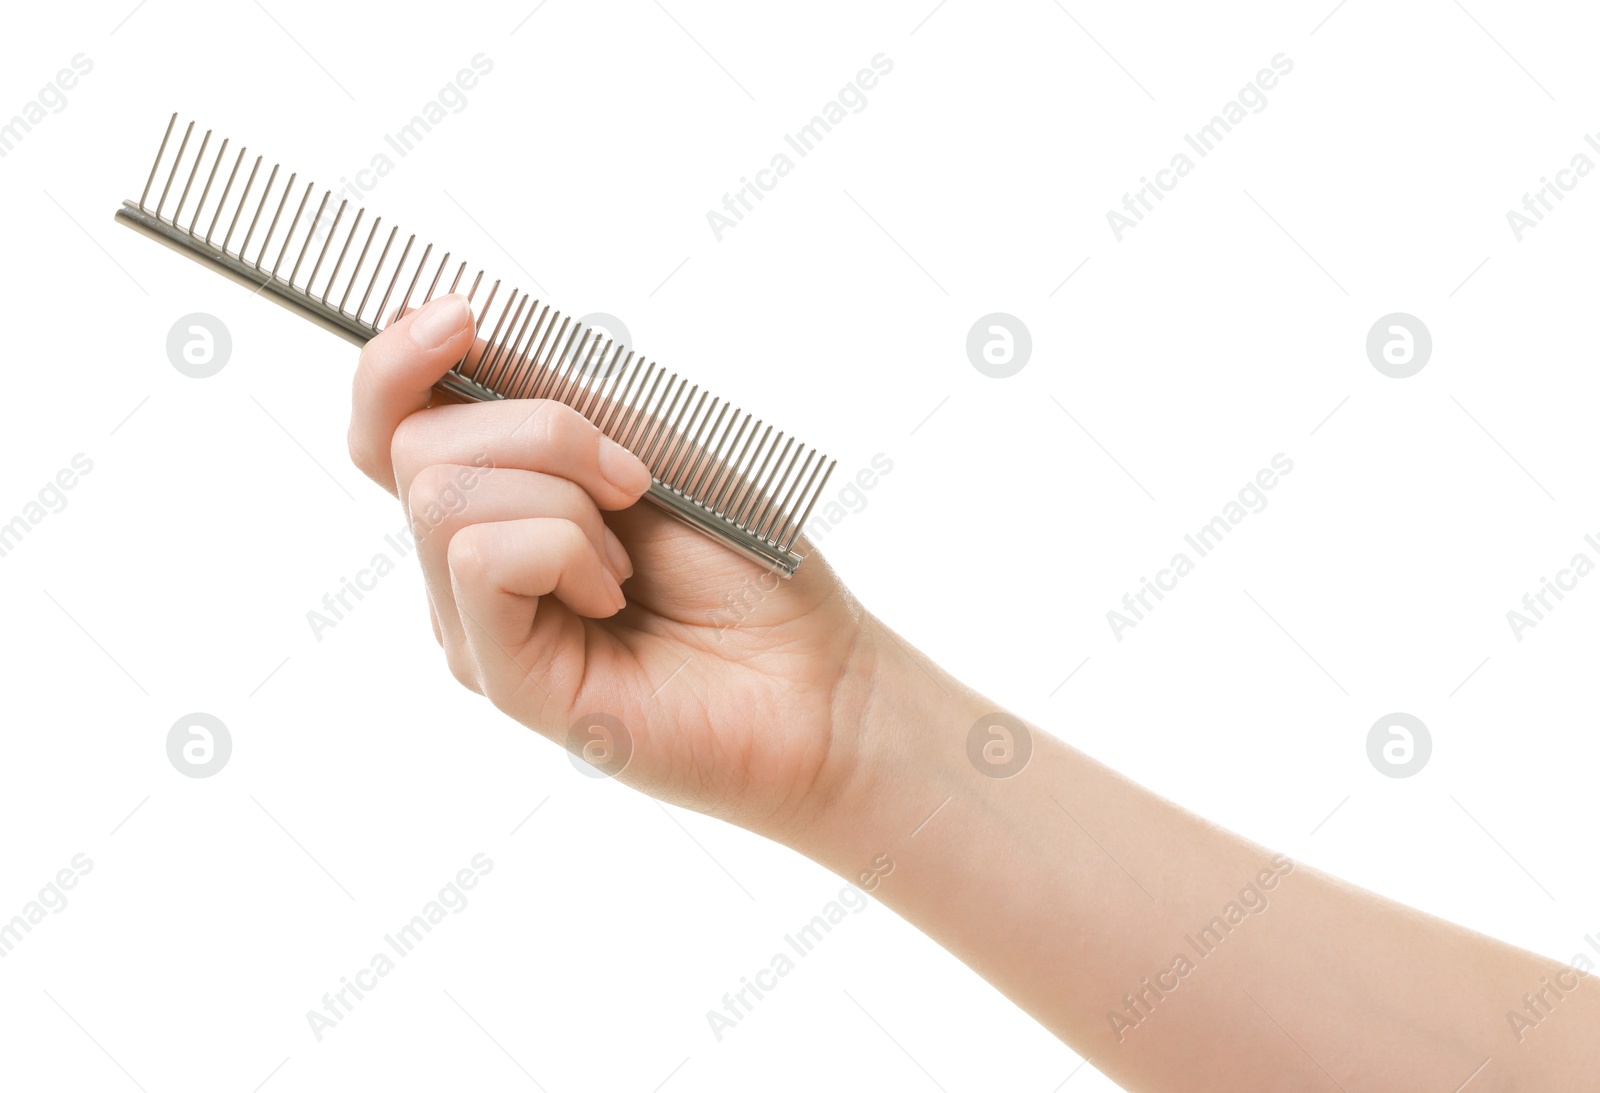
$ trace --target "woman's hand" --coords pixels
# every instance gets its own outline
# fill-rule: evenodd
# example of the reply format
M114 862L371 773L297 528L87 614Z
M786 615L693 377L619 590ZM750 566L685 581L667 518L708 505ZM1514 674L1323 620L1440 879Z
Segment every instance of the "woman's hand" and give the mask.
M395 321L364 348L354 382L350 450L357 467L400 499L416 532L435 632L457 679L527 726L569 747L587 747L596 764L640 789L783 840L842 795L858 763L860 718L845 709L862 693L851 675L867 663L865 615L823 560L814 555L792 580L783 580L639 501L652 478L644 463L567 406L547 399L443 405L431 387L475 345L470 304L451 294ZM605 716L625 727L607 733Z

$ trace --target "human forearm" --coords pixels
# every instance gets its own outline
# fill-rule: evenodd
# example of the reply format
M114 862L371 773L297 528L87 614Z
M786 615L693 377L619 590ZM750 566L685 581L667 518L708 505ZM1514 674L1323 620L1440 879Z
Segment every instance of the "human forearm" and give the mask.
M1594 1033L1600 1018L1600 986L1546 960L1345 884L1210 824L1030 726L1032 758L1011 778L989 776L1010 768L968 758L968 731L998 710L880 629L842 692L840 707L861 717L855 750L860 769L817 821L790 840L797 849L861 885L956 955L1106 1073L1135 1091L1273 1090L1457 1088L1485 1062L1475 1089L1554 1087L1600 1073ZM1507 1016L1548 986L1546 1018L1519 1039Z

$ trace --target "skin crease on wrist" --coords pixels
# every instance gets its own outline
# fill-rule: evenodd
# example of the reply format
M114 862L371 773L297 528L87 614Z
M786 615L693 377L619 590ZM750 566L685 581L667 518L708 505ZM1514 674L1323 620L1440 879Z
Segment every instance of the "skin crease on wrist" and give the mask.
M1001 709L923 657L862 607L812 548L796 577L783 582L638 501L650 474L567 407L537 400L455 405L430 389L465 354L477 354L466 300L448 295L398 319L363 349L354 383L349 449L358 467L401 500L416 527L434 633L456 678L520 723L564 744L569 728L602 711L624 724L633 749L619 779L661 799L725 819L789 846L861 886L968 965L1105 1074L1137 1093L1600 1090L1600 979L1353 887L1226 831L1140 787L1032 725L1032 755L1019 773L1003 779L983 775L966 756L968 729ZM727 596L736 592L754 607L736 626L726 622Z

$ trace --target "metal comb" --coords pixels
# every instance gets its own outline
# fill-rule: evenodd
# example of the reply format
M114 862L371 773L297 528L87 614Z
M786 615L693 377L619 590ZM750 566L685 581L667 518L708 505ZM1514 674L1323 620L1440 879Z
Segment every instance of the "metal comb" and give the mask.
M804 560L792 548L836 464L773 426L606 339L517 289L511 289L486 340L482 333L502 283L495 280L477 311L475 345L436 386L465 399L549 398L570 406L645 462L654 477L645 496L672 516L787 578ZM188 202L213 134L206 130L169 218L162 215L196 127L188 123L153 210L147 204L179 116L172 114L140 197L117 208L115 219L270 298L359 346L377 335L395 289L411 270L393 315L404 315L436 249L430 242L409 265L418 237L410 234L394 263L388 263L399 228L390 227L353 311L347 310L383 219L375 216L342 288L339 281L367 210L359 207L336 247L349 201L341 199L321 248L311 247L333 192L326 189L297 249L292 246L315 187L308 181L274 253L270 250L285 210L298 188L292 172L271 203L281 164L274 164L252 213L245 215L264 157L251 164L235 203L229 205L248 150L239 148L207 221L203 217L230 143L222 139L195 204ZM451 261L447 251L436 266L418 308L432 299ZM456 292L469 265L460 261L447 292ZM466 295L473 300L485 274L479 268ZM279 275L292 249L295 253L286 278ZM325 279L318 281L331 251L335 257ZM388 275L369 317L368 306ZM243 225L237 251L228 249ZM270 205L264 233L256 234Z

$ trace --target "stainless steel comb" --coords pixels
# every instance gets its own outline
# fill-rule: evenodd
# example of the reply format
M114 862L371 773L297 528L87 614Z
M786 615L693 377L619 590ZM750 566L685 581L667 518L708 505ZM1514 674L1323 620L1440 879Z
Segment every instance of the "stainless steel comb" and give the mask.
M548 398L569 405L648 464L654 478L645 497L677 519L788 578L804 560L792 548L834 469L835 461L709 393L608 338L602 348L596 333L514 288L505 299L487 338L482 335L502 283L494 280L475 315L479 341L437 387L465 399ZM411 234L391 264L398 227L385 235L354 310L348 309L383 220L375 216L345 281L339 280L367 210L359 207L336 246L349 201L341 199L321 247L312 246L333 193L326 189L312 218L301 223L316 186L309 181L300 192L293 172L274 194L281 164L274 164L252 212L246 213L264 157L256 156L233 203L229 201L246 160L247 148L238 149L216 200L208 205L230 144L223 138L194 205L188 202L213 135L205 131L169 217L162 212L178 178L196 125L186 127L153 210L148 204L178 119L176 112L169 121L140 198L118 207L115 219L268 297L359 346L387 327L383 316L404 314L431 263L432 243L412 262L417 236ZM419 307L432 299L451 262L447 251L434 269ZM298 191L298 203L274 252L270 251L285 210ZM460 261L446 292L458 290L469 264ZM393 313L387 308L406 271L406 288ZM478 269L467 296L473 300L485 275ZM335 260L319 283L330 251ZM287 278L279 274L293 250ZM228 249L243 224L237 250ZM264 233L256 234L270 206Z

